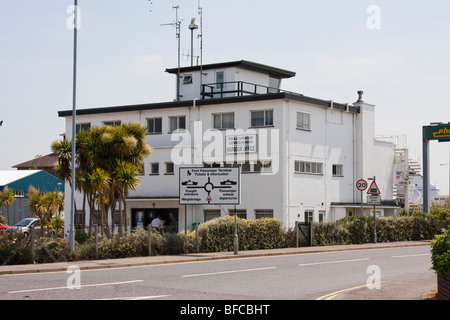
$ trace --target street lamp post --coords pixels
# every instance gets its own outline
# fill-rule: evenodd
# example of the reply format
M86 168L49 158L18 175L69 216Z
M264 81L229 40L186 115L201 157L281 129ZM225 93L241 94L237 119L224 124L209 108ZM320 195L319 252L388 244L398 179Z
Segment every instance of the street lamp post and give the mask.
M69 242L69 251L74 253L75 233L74 221L75 215L75 202L74 198L75 186L75 175L76 141L76 95L77 63L77 40L78 18L78 0L74 0L74 40L73 63L73 106L72 113L72 144L71 179L71 198L70 219Z

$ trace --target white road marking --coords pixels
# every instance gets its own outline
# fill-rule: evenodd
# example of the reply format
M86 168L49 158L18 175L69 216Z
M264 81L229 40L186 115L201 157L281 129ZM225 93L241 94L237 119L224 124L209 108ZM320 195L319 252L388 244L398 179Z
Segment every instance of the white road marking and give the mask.
M187 277L194 277L205 276L222 274L226 274L244 272L258 271L265 270L276 269L276 267L267 267L265 268L259 268L251 269L237 270L225 271L219 272L205 273L199 274L183 275L182 277L186 278Z
M431 254L429 253L425 253L427 254L419 254L403 255L395 256L391 256L391 258L399 258L412 257L427 256L431 256Z
M113 298L95 299L98 300L145 300L161 298L168 297L171 295L160 295L158 296L151 296L133 297L125 297Z
M364 261L371 260L368 258L362 258L364 259L360 259L344 260L330 261L320 262L310 263L302 264L298 264L298 266L307 266L316 265L327 264L342 263L351 262Z
M41 288L13 291L7 292L10 294L19 293L32 292L43 291L58 290L65 289L69 289L69 287L65 286L63 287ZM121 282L105 283L96 284L84 285L80 286L81 288L88 287L104 286L113 285L125 284L132 283L142 282L145 280L134 280L132 281L125 281ZM70 289L73 290L77 290L75 289Z

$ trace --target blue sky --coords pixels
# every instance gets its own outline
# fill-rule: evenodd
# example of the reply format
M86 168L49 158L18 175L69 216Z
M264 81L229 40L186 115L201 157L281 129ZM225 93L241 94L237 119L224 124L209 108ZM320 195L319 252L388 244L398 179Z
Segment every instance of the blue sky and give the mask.
M323 0L319 1L287 0L271 1L263 0L229 1L201 0L203 11L203 62L211 63L244 59L295 71L297 75L281 84L284 89L319 98L348 103L356 102L358 89L364 91L364 100L376 105L376 133L382 135L405 135L412 155L421 162L421 127L432 122L450 122L450 111L447 94L450 83L450 0L399 0L393 1L371 0ZM67 28L67 7L73 4L73 0L0 0L0 118L4 123L0 130L0 169L9 169L16 164L50 152L50 144L64 132L64 119L57 117L57 111L72 109L72 66L73 32ZM81 27L79 31L78 108L169 101L175 99L175 79L163 70L177 66L177 44L174 27L160 25L176 21L172 5L180 5L179 16L182 21L181 51L187 55L190 49L190 32L187 27L192 17L198 17L198 0L78 0L81 11ZM431 147L431 179L441 190L441 194L448 194L449 176L449 162L449 143L432 142ZM366 11L373 4L380 9L380 29L369 29L367 23L374 13ZM183 55L182 66L191 62ZM199 53L199 46L196 40L194 55Z

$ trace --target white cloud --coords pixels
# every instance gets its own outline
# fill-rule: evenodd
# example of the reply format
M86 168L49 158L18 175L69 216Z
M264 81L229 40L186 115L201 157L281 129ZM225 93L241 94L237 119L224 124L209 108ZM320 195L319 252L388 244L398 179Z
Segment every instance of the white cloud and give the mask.
M372 54L360 55L352 57L340 58L335 58L328 56L318 55L315 57L316 63L316 70L318 78L326 81L327 82L353 82L358 79L361 81L378 81L394 74L398 76L404 73L404 63L398 55L391 53L374 53Z
M160 55L154 54L147 55L143 55L132 58L132 74L137 75L149 76L151 75L160 74L164 69L164 59Z

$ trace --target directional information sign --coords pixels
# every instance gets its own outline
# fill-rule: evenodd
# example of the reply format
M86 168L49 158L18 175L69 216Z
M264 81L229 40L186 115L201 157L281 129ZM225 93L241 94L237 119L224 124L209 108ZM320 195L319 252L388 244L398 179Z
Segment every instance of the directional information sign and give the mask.
M380 205L381 203L381 196L377 195L367 195L367 203L369 204L376 205Z
M229 205L240 204L240 168L203 168L196 167L192 168L180 168L179 171L179 203L189 205L206 205L210 204L219 205Z
M375 181L372 181L372 182L368 190L367 194L372 195L380 195L381 193Z

